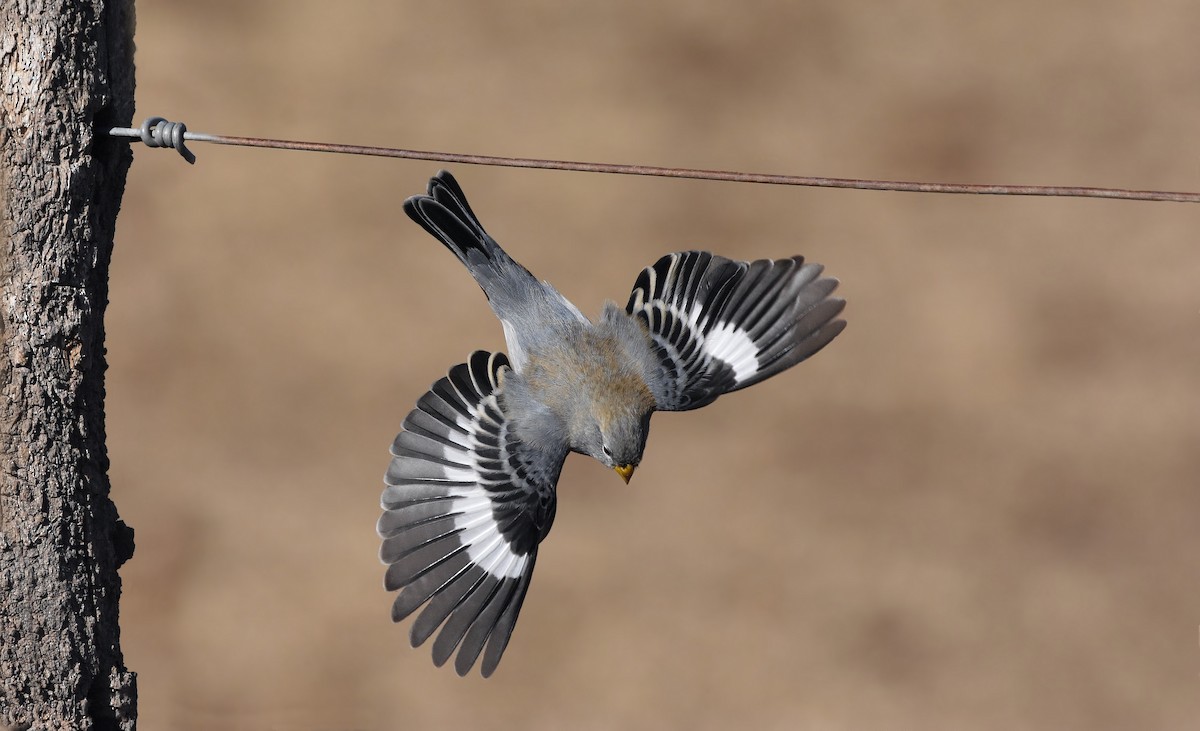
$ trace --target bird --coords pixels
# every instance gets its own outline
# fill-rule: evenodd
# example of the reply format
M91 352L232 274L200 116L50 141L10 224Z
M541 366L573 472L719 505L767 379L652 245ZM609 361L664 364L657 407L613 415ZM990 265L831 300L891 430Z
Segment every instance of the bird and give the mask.
M528 590L540 545L555 521L557 484L566 456L573 451L596 459L628 483L642 458L653 412L691 410L778 374L818 352L844 329L844 300L832 297L839 280L821 276L824 268L799 256L778 260L734 261L706 251L671 252L640 272L624 308L609 300L593 322L554 288L511 258L484 229L455 178L445 169L429 180L426 194L409 197L402 206L406 214L454 254L478 283L502 326L508 353L476 351L434 383L404 420L392 446L377 526L386 591L397 592L392 605L392 621L401 623L419 609L408 636L414 649L437 633L431 649L435 666L443 666L457 650L454 666L458 676L468 675L482 654L481 676L491 676L504 654Z

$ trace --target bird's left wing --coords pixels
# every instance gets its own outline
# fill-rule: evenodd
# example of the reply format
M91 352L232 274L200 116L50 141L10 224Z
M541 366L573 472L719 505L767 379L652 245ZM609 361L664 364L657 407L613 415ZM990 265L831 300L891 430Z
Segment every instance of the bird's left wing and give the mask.
M434 663L440 666L458 649L455 667L459 675L465 675L483 653L482 675L492 674L506 647L526 593L535 562L538 544L548 534L555 512L555 485L567 452L565 443L560 454L531 450L518 439L504 411L502 381L509 364L504 355L478 351L432 386L405 420L392 448L393 459L386 475L378 531L383 540L380 555L387 568L384 585L388 591L399 590L391 614L397 623L424 605L411 628L410 640L416 648L442 627L433 645Z
M846 303L831 296L838 280L821 276L823 268L798 256L783 260L733 261L701 250L668 254L642 271L635 284L626 307L627 313L641 320L649 331L659 362L659 377L651 387L660 410L682 411L704 406L723 394L755 384L802 361L828 344L846 325L838 316Z

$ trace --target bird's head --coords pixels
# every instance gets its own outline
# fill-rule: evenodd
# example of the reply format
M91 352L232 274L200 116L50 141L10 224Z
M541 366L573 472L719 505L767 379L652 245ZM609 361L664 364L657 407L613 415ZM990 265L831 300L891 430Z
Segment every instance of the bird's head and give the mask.
M597 399L593 426L582 450L606 466L614 470L627 484L641 460L649 430L649 421L653 410L644 399L618 398L602 398Z

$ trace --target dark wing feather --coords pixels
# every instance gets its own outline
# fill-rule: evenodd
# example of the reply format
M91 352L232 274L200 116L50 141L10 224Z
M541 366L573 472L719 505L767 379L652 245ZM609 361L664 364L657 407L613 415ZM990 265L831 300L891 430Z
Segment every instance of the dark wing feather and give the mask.
M710 403L722 394L747 387L791 367L820 350L844 328L845 322L837 318L846 303L830 296L837 285L837 279L819 277L824 268L817 264L804 264L803 258L737 262L706 252L694 251L668 254L639 274L625 311L641 320L648 328L658 357L661 377L652 386L659 410L687 411Z
M503 355L476 351L467 363L456 366L424 395L406 419L394 443L377 529L383 540L379 556L386 565L385 588L398 592L391 613L397 623L423 607L412 626L410 638L414 648L438 633L433 645L434 662L440 666L457 650L456 671L464 676L483 653L483 676L493 673L509 640L529 584L539 543L550 530L555 510L555 486L567 450L531 452L516 436L502 406L501 375L509 366Z

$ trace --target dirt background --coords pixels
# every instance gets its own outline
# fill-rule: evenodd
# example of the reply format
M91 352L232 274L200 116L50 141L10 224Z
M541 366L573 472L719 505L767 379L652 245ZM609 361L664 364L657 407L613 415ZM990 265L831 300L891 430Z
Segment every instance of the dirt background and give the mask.
M557 517L505 662L490 681L436 669L389 618L374 528L389 442L418 395L473 348L502 349L502 333L476 287L448 253L401 214L402 198L420 191L438 164L198 146L194 169L169 152L138 149L118 227L108 325L108 410L114 500L137 534L137 555L124 569L123 646L139 680L142 729L1018 729L1185 729L1200 719L1200 373L1200 205L852 192L455 166L482 220L514 256L594 316L606 297L624 301L637 272L664 252L701 246L739 259L804 254L841 279L850 327L829 349L794 371L695 413L656 416L646 459L630 487L586 458L567 460ZM138 2L138 115L165 114L200 131L484 153L835 176L1200 189L1200 4L1193 2L807 3L142 2Z

